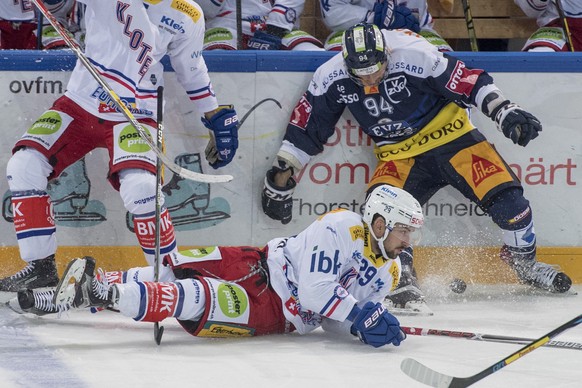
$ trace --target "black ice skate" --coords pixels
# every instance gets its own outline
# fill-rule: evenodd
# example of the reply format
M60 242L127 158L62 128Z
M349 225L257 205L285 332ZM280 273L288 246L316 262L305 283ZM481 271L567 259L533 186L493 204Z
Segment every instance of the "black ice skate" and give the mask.
M45 287L47 288L27 289L18 291L17 296L7 302L7 305L14 311L21 314L26 313L30 313L41 316L49 314L60 313L67 309L58 307L52 302L55 294L55 287Z
M402 252L400 256L402 264L402 271L400 280L397 287L387 295L383 303L390 313L397 315L415 315L430 316L434 314L427 304L423 293L420 288L416 277L416 273L412 265L412 249L409 248Z
M95 274L95 259L87 256L80 259L75 259L71 261L65 271L59 284L56 288L53 303L60 308L74 307L79 308L93 307L100 308L106 308L112 306L117 294L115 287L110 287L103 273ZM74 287L71 286L74 279Z
M562 272L555 266L537 261L535 257L535 250L528 252L523 252L505 245L501 249L500 255L501 259L512 267L515 271L521 283L531 285L535 287L555 293L565 293L570 289L572 282L569 276Z
M31 289L45 287L53 287L57 285L59 281L57 271L54 255L51 255L46 258L30 262L20 271L6 278L0 279L0 292L16 292L23 289Z

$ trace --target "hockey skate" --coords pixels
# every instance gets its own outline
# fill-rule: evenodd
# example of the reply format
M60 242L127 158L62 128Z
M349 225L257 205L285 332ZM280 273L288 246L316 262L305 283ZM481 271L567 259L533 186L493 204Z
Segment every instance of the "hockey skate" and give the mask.
M8 301L7 304L12 310L20 314L29 313L41 316L49 314L60 313L66 310L67 308L56 306L53 302L55 291L55 287L45 287L47 288L27 289L18 291L17 296Z
M383 302L388 311L394 315L406 316L406 315L429 316L434 314L425 301L425 297L418 284L415 271L412 265L412 249L409 248L402 252L400 256L402 264L402 268L401 277L397 287L387 295Z
M501 259L513 268L516 273L519 280L522 284L526 284L554 293L565 293L570 290L572 282L569 276L559 270L559 267L537 261L535 247L532 251L526 252L522 252L506 245L504 245L501 250L500 255Z
M164 195L164 205L168 210L172 219L172 223L177 230L186 230L199 229L203 227L216 225L221 220L229 218L230 206L223 198L217 198L211 201L210 190L210 184L185 179L174 173L169 182L163 186L162 191ZM197 172L202 172L200 161L200 154L197 153L193 154L184 154L178 155L175 159L175 163L184 168ZM131 213L127 213L126 221L129 230L133 232L133 221Z
M43 259L37 260L30 262L20 271L6 278L0 279L0 292L17 292L24 289L32 289L44 287L53 287L57 285L59 281L57 271L54 254Z
M61 309L67 309L71 307L80 308L94 307L97 308L106 308L112 305L116 297L116 287L110 287L104 275L100 270L96 275L95 270L95 259L87 256L82 258L72 260L67 267L55 291L54 295L53 304Z

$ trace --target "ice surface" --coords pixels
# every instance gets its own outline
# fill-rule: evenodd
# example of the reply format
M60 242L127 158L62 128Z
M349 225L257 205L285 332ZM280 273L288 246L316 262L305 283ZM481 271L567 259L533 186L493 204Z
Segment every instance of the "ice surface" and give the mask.
M87 311L73 311L61 317L18 315L6 307L0 307L0 387L213 387L239 387L243 388L276 387L355 387L359 388L423 387L400 371L399 365L404 358L411 357L440 372L460 376L475 374L515 351L522 346L444 337L409 336L400 347L388 346L378 349L362 344L355 338L338 338L321 330L302 336L296 334L237 339L204 339L190 336L172 319L164 321L165 332L161 346L156 346L153 337L153 324L134 321L114 312L106 311L93 314ZM537 338L582 313L581 295L549 295L524 286L469 285L465 294L457 295L435 285L427 289L429 304L436 315L428 317L399 317L402 325L418 327ZM478 387L582 387L582 350L540 348L475 384ZM563 333L555 339L582 342L582 325ZM582 292L582 286L575 286L578 293Z

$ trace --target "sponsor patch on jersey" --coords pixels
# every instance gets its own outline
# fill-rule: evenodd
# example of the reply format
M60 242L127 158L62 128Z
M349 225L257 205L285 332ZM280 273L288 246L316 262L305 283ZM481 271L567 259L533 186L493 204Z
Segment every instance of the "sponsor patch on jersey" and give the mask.
M364 240L365 240L365 233L362 225L357 225L355 226L350 227L350 234L352 238L353 241L355 241L359 239Z
M196 23L200 18L202 16L200 11L198 9L187 2L183 0L172 0L171 8L173 8L187 15Z
M379 93L379 89L378 86L364 86L364 93L367 95L373 94L377 94Z
M475 69L471 69L467 68L465 64L461 61L457 61L454 69L446 85L445 85L447 89L454 93L461 95L470 96L471 92L474 87L479 75L483 72L483 70Z
M228 324L220 322L206 322L203 329L196 335L199 337L223 338L234 337L250 337L254 335L255 329L247 327L232 324Z
M335 287L334 292L335 296L340 300L342 300L346 298L349 294L347 290L343 287L339 285Z
M484 198L489 191L500 185L514 180L512 176L507 170L501 158L487 141L483 141L457 153L450 161L455 170L462 176L472 189L476 196L481 200Z
M310 117L312 110L312 106L304 94L299 101L294 109L290 120L290 124L292 124L303 129L305 129Z

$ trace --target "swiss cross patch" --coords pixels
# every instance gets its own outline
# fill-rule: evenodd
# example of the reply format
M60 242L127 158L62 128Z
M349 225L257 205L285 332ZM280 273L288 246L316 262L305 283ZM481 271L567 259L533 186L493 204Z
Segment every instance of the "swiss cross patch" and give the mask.
M307 123L310 117L312 110L312 106L305 96L304 94L295 107L291 116L290 123L303 129L305 129Z
M285 302L285 306L289 312L293 314L294 315L298 315L298 310L296 300L292 297Z
M445 87L452 92L461 95L470 96L471 92L474 87L479 75L483 72L483 70L477 69L468 69L464 63L460 61L457 61L456 65Z
M490 161L475 155L472 155L472 171L473 175L472 178L474 183L476 187L486 179L491 176L502 171L502 169Z

